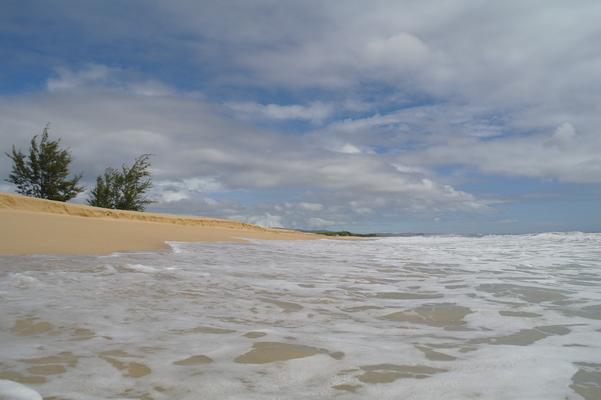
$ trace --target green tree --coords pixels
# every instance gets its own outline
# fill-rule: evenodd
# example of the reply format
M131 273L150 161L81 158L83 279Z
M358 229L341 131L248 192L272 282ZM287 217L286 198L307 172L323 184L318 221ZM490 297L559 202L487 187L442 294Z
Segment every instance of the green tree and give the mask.
M111 168L107 168L103 175L96 177L96 186L92 189L88 203L93 206L105 208L116 208L117 200L118 200L117 179L118 171Z
M115 209L139 211L144 211L146 205L153 202L146 197L147 192L151 188L152 184L149 170L150 166L150 154L144 154L136 159L131 167L123 165L120 171L112 168L107 168L103 175L97 177L96 182L96 186L92 189L90 198L88 204L98 207Z
M48 136L49 124L44 128L41 138L37 135L32 138L28 156L13 147L11 153L5 153L13 162L11 173L6 181L14 184L17 188L17 193L33 197L66 202L85 190L77 184L83 175L79 174L69 179L69 166L72 160L69 149L60 149L60 140L50 140Z

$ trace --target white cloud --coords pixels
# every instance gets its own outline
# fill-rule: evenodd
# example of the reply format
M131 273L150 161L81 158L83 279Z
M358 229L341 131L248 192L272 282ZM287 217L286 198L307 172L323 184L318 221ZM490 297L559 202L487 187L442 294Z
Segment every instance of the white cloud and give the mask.
M187 188L189 191L204 192L213 192L218 191L223 189L223 185L213 177L196 177L192 178L187 178L182 180L183 186Z
M374 210L370 207L368 207L369 203L369 202L350 201L352 202L348 203L350 204L352 211L358 214L363 215L368 215L374 213Z
M378 37L367 43L364 54L366 64L375 67L385 67L398 70L407 67L417 67L426 62L430 52L426 45L420 39L415 36L402 31L389 37Z
M318 227L318 228L337 225L338 223L334 221L324 219L316 217L313 217L309 219L308 224L312 227Z
M133 72L125 69L110 67L98 64L88 64L79 69L71 69L63 67L57 68L53 77L48 79L46 85L47 90L51 92L60 91L78 91L83 92L91 90L107 90L127 92L129 94L143 96L169 96L178 93L174 89L164 83L154 79L148 79Z
M273 215L269 213L266 213L262 215L242 216L234 216L233 219L239 219L244 220L250 223L262 226L271 228L278 227L283 227L284 225L282 221L282 217L277 215Z
M167 190L169 191L164 191L160 193L161 198L160 196L162 202L166 203L177 202L183 200L189 199L189 194L183 191L175 191Z
M297 204L299 208L310 211L319 211L323 210L324 206L323 205L319 203L302 202Z
M349 143L345 143L345 144L338 148L337 151L341 153L348 154L360 154L361 150L355 146Z
M193 177L179 180L159 180L154 182L152 190L151 197L160 199L160 201L167 203L179 202L183 200L191 199L201 193L215 192L223 189L223 185L214 178L210 177Z
M435 165L456 164L474 167L485 173L497 173L513 176L524 176L542 178L554 178L566 182L589 183L601 183L601 136L593 132L586 134L577 134L575 128L568 122L557 127L550 133L545 132L533 135L500 137L492 140L482 141L472 139L452 139L445 143L436 144L412 154L405 154L404 160L427 165Z
M388 153L397 154L396 161L390 162L399 172L414 175L430 176L435 166L448 165L459 166L485 173L558 179L566 182L593 183L601 181L600 168L601 139L594 118L574 117L578 124L572 121L567 122L563 114L546 119L532 111L513 119L505 114L497 114L487 107L442 105L405 108L385 114L377 114L333 123L312 135L312 139L323 144L323 148L333 148L332 143L339 143L344 140L352 140L360 147L378 146L386 149ZM528 129L528 134L520 133Z
M426 168L415 166L406 165L394 163L391 165L398 171L402 173L419 174L427 175L431 173L425 169Z
M576 132L574 126L567 121L556 128L553 134L553 139L557 142L561 144L566 144L572 140L576 136Z
M131 83L127 85L127 89L133 93L138 95L147 96L162 96L175 95L176 93L173 89L161 82L153 80L145 80L147 81L135 82Z
M251 119L293 120L306 120L315 123L320 123L331 115L333 111L333 106L319 102L314 102L307 105L300 105L296 104L290 105L266 104L261 104L250 102L230 102L225 105L241 117Z
M89 64L85 68L75 71L65 68L58 68L56 71L56 77L48 79L47 88L50 91L67 90L71 90L85 86L104 84L108 83L110 77L114 75L115 70L103 65Z

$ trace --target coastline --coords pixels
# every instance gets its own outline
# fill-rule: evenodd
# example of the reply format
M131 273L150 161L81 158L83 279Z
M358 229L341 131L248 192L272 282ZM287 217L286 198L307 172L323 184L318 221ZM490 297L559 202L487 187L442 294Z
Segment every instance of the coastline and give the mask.
M85 205L59 202L0 192L0 254L24 255L29 254L105 254L124 251L154 251L168 249L167 241L195 242L242 242L246 239L279 240L303 240L324 238L322 236L290 230L266 228L243 222L223 219L104 209Z

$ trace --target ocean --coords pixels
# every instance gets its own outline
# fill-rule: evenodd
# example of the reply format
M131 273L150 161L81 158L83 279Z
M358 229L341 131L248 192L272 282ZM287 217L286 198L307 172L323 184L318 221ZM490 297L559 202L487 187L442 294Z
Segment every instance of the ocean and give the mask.
M601 399L601 235L576 232L473 237L455 236L394 237L364 240L252 241L245 244L215 243L170 243L171 250L157 253L123 253L106 256L0 256L0 398L11 390L23 399L85 400L90 399L569 399Z

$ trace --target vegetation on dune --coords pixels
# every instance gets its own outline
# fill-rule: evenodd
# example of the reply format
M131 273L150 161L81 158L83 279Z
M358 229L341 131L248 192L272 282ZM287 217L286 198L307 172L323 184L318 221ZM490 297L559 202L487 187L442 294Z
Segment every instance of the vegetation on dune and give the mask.
M11 153L5 153L13 162L11 173L6 181L15 184L17 193L38 198L65 202L73 198L85 189L77 184L82 177L81 173L69 179L69 166L72 161L71 152L67 149L61 149L59 140L49 140L49 128L48 124L43 130L41 137L37 135L32 138L28 156L13 146Z
M69 167L72 160L70 150L60 148L60 139L54 140L49 140L49 124L44 129L41 136L32 137L28 156L13 146L11 153L5 153L12 161L12 169L7 181L15 185L17 193L28 196L45 199L64 202L68 201L84 191L84 187L78 185L82 174L69 178ZM123 165L120 170L107 168L103 175L97 177L95 186L92 190L88 204L104 208L139 211L143 211L147 205L153 202L145 196L152 186L150 170L150 154L143 154L135 160L132 166Z
M310 231L313 233L329 236L346 237L376 237L377 235L372 233L368 234L354 233L347 231Z
M151 188L152 184L149 170L150 166L150 154L144 154L136 159L131 167L124 165L118 170L111 168L107 168L103 175L97 177L96 181L96 185L92 190L87 204L98 207L123 210L144 211L146 205L153 202L146 197L147 192Z

